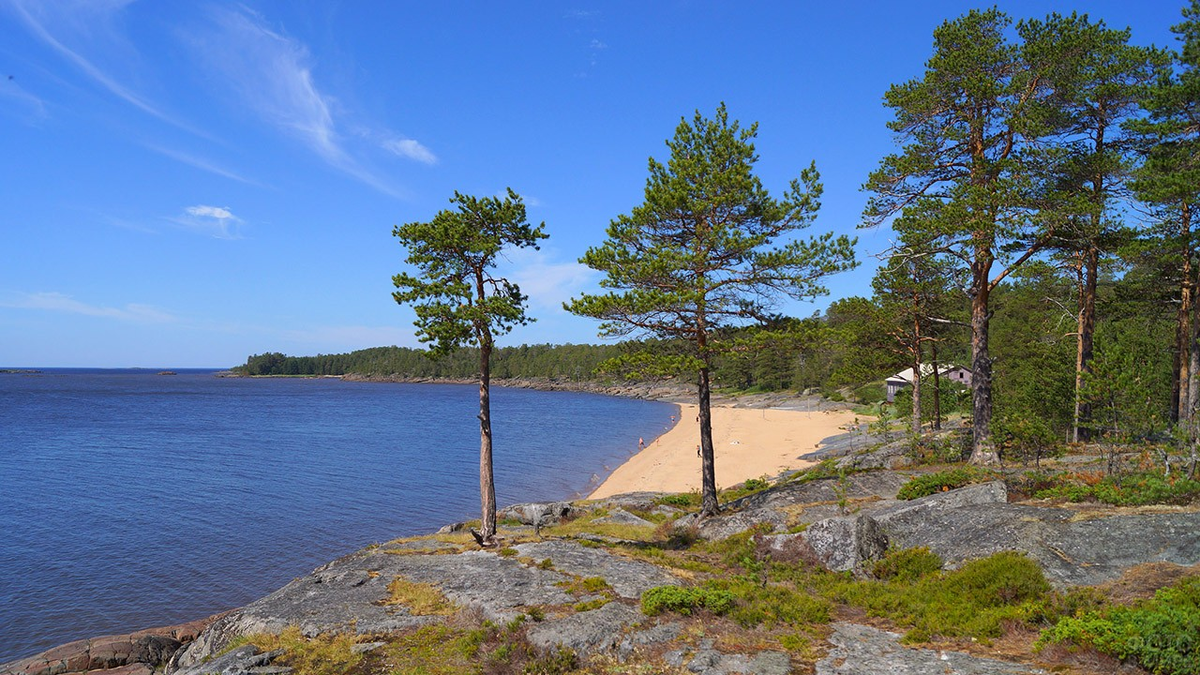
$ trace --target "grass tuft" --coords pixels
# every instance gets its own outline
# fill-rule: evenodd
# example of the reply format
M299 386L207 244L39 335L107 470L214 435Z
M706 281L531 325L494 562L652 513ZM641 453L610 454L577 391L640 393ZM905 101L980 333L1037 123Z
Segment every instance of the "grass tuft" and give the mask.
M391 605L403 605L414 615L452 615L458 611L458 607L447 599L437 587L432 584L413 582L397 576L388 584L389 597L384 604Z
M362 661L362 655L354 652L354 646L358 643L352 634L339 634L322 636L310 639L303 636L298 626L288 626L279 635L265 634L257 634L246 637L242 642L254 645L264 651L282 650L283 654L278 658L279 662L294 669L294 675L340 675L354 669Z

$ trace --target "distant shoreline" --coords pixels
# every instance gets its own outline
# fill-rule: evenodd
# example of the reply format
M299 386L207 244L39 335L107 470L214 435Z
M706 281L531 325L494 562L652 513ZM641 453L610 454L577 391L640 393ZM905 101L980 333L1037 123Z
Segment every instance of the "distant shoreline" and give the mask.
M549 391L564 391L590 393L646 400L682 403L695 400L696 386L675 381L649 382L624 382L616 383L593 381L560 380L547 378L491 378L492 386ZM477 385L479 380L472 378L413 377L398 375L365 375L354 373L339 375L245 375L230 371L219 371L215 376L222 377L260 379L282 378L297 379L338 379L350 382L415 384L444 384Z

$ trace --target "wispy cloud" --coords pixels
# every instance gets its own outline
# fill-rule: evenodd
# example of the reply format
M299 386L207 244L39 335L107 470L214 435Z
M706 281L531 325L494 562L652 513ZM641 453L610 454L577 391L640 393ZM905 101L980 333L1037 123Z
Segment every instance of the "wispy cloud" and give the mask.
M146 144L146 148L180 162L213 174L243 183L262 187L260 183L246 178L205 159L158 145Z
M348 351L379 346L415 346L419 344L411 330L393 327L351 326L317 326L309 328L284 331L280 337L296 342L310 345L317 349L327 349L335 351Z
M119 82L103 69L68 45L63 33L77 36L85 32L95 32L98 26L107 26L118 13L133 0L104 0L96 2L82 2L75 0L7 0L7 5L32 34L109 92L144 112L181 129L200 136L208 136L168 114L145 98Z
M69 295L57 292L45 292L29 293L11 292L0 297L0 306L11 308L48 311L106 318L143 323L166 323L176 321L178 317L148 305L131 303L121 307L113 307L88 304L75 299Z
M263 16L245 7L234 9L214 9L211 13L216 26L216 34L197 38L196 45L201 54L224 79L224 83L237 100L280 131L296 139L328 164L389 195L402 196L401 191L388 180L365 165L358 156L347 148L347 140L339 130L337 101L320 89L314 76L313 58L303 43L269 26ZM371 131L361 135L394 140L390 145L379 142L387 151L427 163L437 162L434 154L418 142L384 131Z
M228 207L220 207L205 205L197 205L184 208L181 215L167 218L172 222L199 233L221 239L241 239L240 228L243 221L232 213Z
M575 261L559 261L554 250L513 249L505 252L507 263L502 270L510 280L518 284L522 292L529 296L531 305L546 309L562 311L562 303L594 284L598 277L599 273Z
M433 165L439 161L433 152L416 140L410 139L390 139L381 144L384 149L399 156L408 158L425 164Z
M26 90L18 84L13 76L5 76L0 73L0 99L6 100L22 109L28 115L39 120L47 118L46 104L42 99Z

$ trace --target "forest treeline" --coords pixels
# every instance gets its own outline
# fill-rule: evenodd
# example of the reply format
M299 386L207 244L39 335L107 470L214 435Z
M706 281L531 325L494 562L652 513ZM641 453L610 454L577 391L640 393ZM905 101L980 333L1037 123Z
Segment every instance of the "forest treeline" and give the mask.
M477 348L466 348L435 358L427 350L393 346L364 349L348 353L310 356L291 356L274 352L249 356L246 363L233 369L237 373L253 376L276 375L354 375L414 378L470 379L478 376L479 357ZM590 380L599 377L595 372L600 363L617 355L621 348L615 345L561 345L538 344L496 348L492 355L493 375L502 378L548 378L572 381Z

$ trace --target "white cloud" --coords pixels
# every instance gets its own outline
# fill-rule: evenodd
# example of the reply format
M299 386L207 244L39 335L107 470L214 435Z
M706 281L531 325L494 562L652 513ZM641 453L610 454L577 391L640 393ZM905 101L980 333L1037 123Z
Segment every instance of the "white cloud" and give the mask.
M241 239L240 227L244 221L233 214L228 207L220 207L205 205L184 207L182 215L167 219L188 229L220 239Z
M181 152L160 146L146 144L147 148L163 155L199 169L233 180L251 185L262 186L260 184L206 160Z
M500 271L519 286L522 292L529 297L531 306L560 311L563 303L594 284L600 273L574 261L556 261L554 252L546 250L512 249L505 252L507 263Z
M176 317L168 313L148 305L133 303L128 304L123 307L112 307L92 305L76 300L68 295L56 292L40 292L36 293L7 293L8 298L0 299L0 306L12 308L50 311L144 323L164 323L177 321Z
M68 42L100 41L108 52L115 52L120 39L110 25L132 0L104 0L93 2L74 0L8 0L7 5L33 35L74 65L79 70L113 94L142 111L190 133L207 137L204 133L167 114L145 98L124 85L92 61L81 54L78 47L68 46Z
M361 162L347 147L336 118L337 101L319 88L313 74L313 60L307 47L297 40L269 27L262 16L245 7L237 9L214 9L211 13L218 29L208 36L194 36L195 46L204 59L217 71L228 91L243 105L280 131L296 139L331 166L390 196L403 196L400 190ZM370 135L394 138L394 134L375 131ZM433 157L432 153L418 144L418 148Z
M608 45L600 40L596 39L592 39L588 47L593 50L600 50L607 49Z
M417 141L412 139L392 139L383 142L381 147L399 156L408 158L429 165L433 165L438 162L438 158L428 148Z
M0 99L5 99L24 109L26 113L37 119L45 119L47 115L45 101L21 87L13 76L0 77Z

